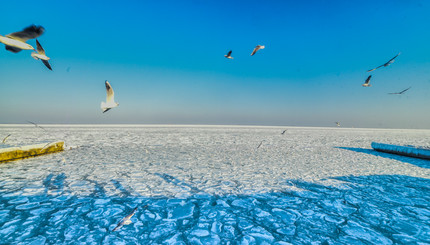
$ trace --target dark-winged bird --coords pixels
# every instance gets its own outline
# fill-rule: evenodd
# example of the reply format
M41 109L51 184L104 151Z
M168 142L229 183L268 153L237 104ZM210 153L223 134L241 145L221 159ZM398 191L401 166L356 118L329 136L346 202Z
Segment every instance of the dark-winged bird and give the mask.
M264 141L263 139L257 147L258 150L262 145Z
M224 56L229 59L233 59L233 57L231 55L232 51L231 50L225 55Z
M386 67L393 63L396 58L401 54L399 53L387 62L382 65L379 66L375 68L369 70L366 72L370 72L382 67Z
M19 32L16 32L3 36L0 35L0 42L5 44L6 46L6 50L16 53L20 52L22 50L34 50L34 48L30 45L26 43L27 40L36 38L43 34L45 30L42 26L38 26L32 25Z
M33 122L29 121L26 122L33 124L34 126L39 128L45 131L46 131L46 129Z
M389 94L399 94L399 95L404 93L410 89L412 87L408 87L410 88L404 89L404 90L400 92L388 93Z
M48 69L52 70L51 66L48 61L50 58L46 56L45 51L37 39L36 38L37 52L32 52L31 56L35 59L38 60L40 59L43 63Z
M370 82L370 80L372 76L373 75L369 75L365 81L365 83L361 85L364 87L369 87L372 85L368 83Z

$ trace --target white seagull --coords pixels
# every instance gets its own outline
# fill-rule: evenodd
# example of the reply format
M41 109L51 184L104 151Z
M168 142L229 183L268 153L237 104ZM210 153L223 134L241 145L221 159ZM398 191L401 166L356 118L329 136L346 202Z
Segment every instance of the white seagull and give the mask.
M35 59L38 60L40 59L43 63L48 69L52 70L52 69L48 61L50 58L46 56L45 51L42 47L40 43L39 43L37 39L36 38L37 52L32 52L31 56Z
M257 45L254 49L252 53L251 54L252 57L258 50L263 49L266 47L263 45Z
M9 134L3 139L2 144L5 144L6 140L12 135L10 134Z
M229 59L233 59L232 55L231 57L232 50L231 50L225 55L224 56Z
M368 83L371 81L370 80L372 76L373 75L369 75L367 79L366 79L364 84L361 85L364 87L369 87L372 85Z
M335 122L337 127L340 127L340 122Z
M138 207L136 207L131 213L122 219L112 231L116 231L122 227L123 225L127 225L132 223L131 218L135 213L137 211ZM146 204L144 208L148 206Z
M107 95L106 98L106 102L101 101L101 109L103 110L103 114L104 113L113 108L119 106L119 103L116 103L114 100L114 92L111 86L107 80L106 79L105 83Z
M396 58L400 55L400 51L399 53L387 62L382 65L379 66L375 68L369 70L366 72L370 72L382 67L386 67L393 63Z
M22 50L34 50L34 49L31 45L26 43L27 40L36 38L43 34L45 30L42 26L38 26L32 25L19 32L16 32L3 36L0 35L0 42L6 45L6 50L16 53L20 52Z

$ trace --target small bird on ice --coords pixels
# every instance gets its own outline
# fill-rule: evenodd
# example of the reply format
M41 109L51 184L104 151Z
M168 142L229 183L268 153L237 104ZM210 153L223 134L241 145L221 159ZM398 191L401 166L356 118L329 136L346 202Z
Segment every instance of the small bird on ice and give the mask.
M280 134L283 135L286 133L287 129L286 129Z
M36 38L43 34L45 30L42 26L38 26L32 25L19 32L16 32L3 36L0 35L0 42L6 45L6 50L16 53L20 52L22 50L34 50L34 49L31 45L26 43L27 40Z
M369 87L372 85L368 83L371 81L370 80L372 76L373 75L369 75L367 79L366 79L364 84L361 85L364 87Z
M382 67L386 67L393 63L396 58L400 55L400 51L399 53L387 62L382 65L379 66L375 68L369 70L366 72L370 72Z
M101 108L103 112L104 113L113 108L119 106L119 103L116 103L114 100L114 92L111 86L107 80L106 79L105 83L107 95L106 98L106 102L101 101Z
M232 50L231 50L225 55L224 56L229 59L233 59L232 55L231 57Z
M252 53L251 54L252 57L258 50L263 49L266 47L263 45L257 45L254 49Z
M39 60L39 58L48 69L52 70L52 69L48 61L50 58L46 56L45 51L41 45L38 41L36 38L37 52L32 52L31 55L35 60Z

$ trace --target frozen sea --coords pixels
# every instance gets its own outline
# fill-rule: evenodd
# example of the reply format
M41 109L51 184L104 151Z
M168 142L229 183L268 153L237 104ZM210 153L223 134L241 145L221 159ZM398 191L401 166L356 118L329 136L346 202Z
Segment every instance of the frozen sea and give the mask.
M46 130L29 125L0 125L0 139L12 134L1 147L16 146L62 140L66 142L67 150L59 153L0 164L0 244L430 244L430 161L376 152L369 147L372 141L390 144L430 147L430 130L318 128L283 127L188 126L88 125L42 125ZM118 222L136 207L138 208L129 225L125 225L117 231L112 231Z

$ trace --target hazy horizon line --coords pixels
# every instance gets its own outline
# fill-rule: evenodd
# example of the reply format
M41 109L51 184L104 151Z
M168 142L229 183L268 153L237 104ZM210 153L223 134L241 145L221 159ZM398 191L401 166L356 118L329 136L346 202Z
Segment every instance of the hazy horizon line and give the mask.
M66 126L75 127L92 127L96 126L105 127L165 127L208 127L206 128L214 127L218 127L223 128L227 127L248 128L313 128L336 129L366 129L389 130L430 130L430 129L426 128L390 128L360 127L340 126L342 127L332 126L308 126L286 125L256 125L222 124L152 124L120 123L102 123L104 124L96 123L37 123L37 125L52 127L62 127ZM12 126L21 127L34 127L34 125L29 123L0 123L0 127L8 127Z

